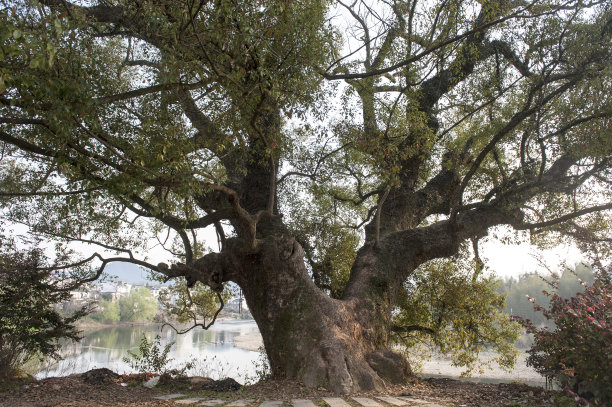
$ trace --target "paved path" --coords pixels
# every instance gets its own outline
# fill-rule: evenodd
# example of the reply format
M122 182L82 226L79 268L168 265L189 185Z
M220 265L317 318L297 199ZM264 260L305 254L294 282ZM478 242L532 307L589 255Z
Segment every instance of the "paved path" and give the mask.
M410 397L394 397L383 395L372 398L362 397L348 397L344 398L334 397L324 397L320 399L294 399L289 401L279 400L268 400L256 402L257 401L252 399L236 400L231 402L219 399L208 399L197 397L188 397L184 394L178 393L154 397L154 399L167 400L174 400L177 404L216 407L318 407L410 407L414 406L425 407L447 407L436 402Z

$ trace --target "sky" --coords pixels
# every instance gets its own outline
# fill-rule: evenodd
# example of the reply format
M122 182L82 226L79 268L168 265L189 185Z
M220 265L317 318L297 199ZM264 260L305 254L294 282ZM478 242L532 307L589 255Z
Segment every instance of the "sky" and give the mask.
M568 244L560 245L552 249L542 250L526 241L515 243L503 244L500 239L508 236L509 230L501 228L490 231L489 237L483 238L479 246L481 256L486 264L488 273L492 273L499 277L506 279L528 273L537 272L541 274L549 274L547 268L554 271L560 270L565 265L572 267L586 258L576 246ZM108 271L119 279L128 282L144 282L149 274L145 271L141 271L139 267L128 263L117 263L108 265ZM150 262L156 264L161 261L168 261L166 252L158 248L148 253ZM206 235L206 245L217 251L217 244L213 232Z
M551 249L542 250L528 242L526 233L517 234L511 231L509 227L499 227L490 230L488 236L482 239L479 244L480 254L488 270L486 271L505 279L527 273L537 272L541 274L547 274L549 269L555 271L560 270L563 265L572 266L585 260L586 256L574 245L564 244ZM109 274L119 280L139 284L146 282L148 277L148 272L131 263L109 263L106 270ZM156 265L160 262L171 264L171 255L152 241L150 251L136 256L143 261L146 255L148 263ZM108 257L114 257L116 254L106 253L99 247L92 245L76 243L70 246L87 258L94 252L98 252ZM211 226L198 234L207 246L218 252L218 246L215 232ZM12 234L27 234L27 229L21 225L12 225ZM52 245L48 245L48 255L53 256Z
M556 271L564 264L571 267L585 259L585 257L576 246L568 245L561 245L553 249L542 250L528 243L506 245L496 242L488 242L481 245L482 256L487 258L486 263L487 267L498 276L503 278L516 277L522 274L534 272L544 274L549 273L537 258L541 258L551 270Z

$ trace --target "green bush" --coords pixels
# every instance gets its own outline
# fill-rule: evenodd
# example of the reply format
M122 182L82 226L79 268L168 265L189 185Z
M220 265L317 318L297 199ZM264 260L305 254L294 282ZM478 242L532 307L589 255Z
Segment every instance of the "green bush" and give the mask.
M129 357L125 357L123 360L130 365L131 368L141 373L155 373L160 374L182 375L187 370L193 368L193 363L188 363L180 368L169 369L169 365L174 359L167 357L174 343L172 341L161 348L161 339L159 335L156 335L153 341L149 341L144 333L137 353L128 351Z
M492 362L509 371L514 365L517 353L514 344L520 335L521 327L503 312L505 296L497 292L500 282L495 276L483 276L479 266L467 262L435 260L418 269L404 285L397 308L392 318L395 341L407 349L420 349L407 356L414 358L414 354L421 358L429 356L421 350L423 344L451 357L453 365L464 368L463 376L467 376L476 371L480 372L490 367ZM486 350L494 351L497 355L491 362L480 360L478 355ZM410 361L418 364L419 360Z
M0 238L0 379L8 377L15 373L23 363L34 356L58 358L59 339L65 338L79 340L79 332L74 324L80 318L90 311L86 306L67 316L62 316L55 306L60 303L70 299L70 292L66 287L73 286L74 280L66 278L65 270L59 269L49 262L42 250L37 248L26 250L18 250L12 240L7 240Z

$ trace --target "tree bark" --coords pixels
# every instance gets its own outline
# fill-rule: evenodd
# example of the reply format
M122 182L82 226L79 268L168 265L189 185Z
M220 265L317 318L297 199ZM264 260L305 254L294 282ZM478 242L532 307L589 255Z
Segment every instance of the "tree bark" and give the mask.
M388 339L390 311L388 298L375 292L363 298L332 299L314 284L305 266L303 249L292 237L282 234L263 239L257 254L242 251L240 239L229 239L226 249L219 254L208 255L195 262L197 269L192 271L191 277L215 286L211 273L221 276L223 281L235 281L242 289L249 308L255 319L262 335L273 376L298 380L310 387L321 387L343 394L359 391L383 390L388 382L405 383L411 372L408 364L401 356L388 349ZM369 267L370 263L364 262L359 267Z

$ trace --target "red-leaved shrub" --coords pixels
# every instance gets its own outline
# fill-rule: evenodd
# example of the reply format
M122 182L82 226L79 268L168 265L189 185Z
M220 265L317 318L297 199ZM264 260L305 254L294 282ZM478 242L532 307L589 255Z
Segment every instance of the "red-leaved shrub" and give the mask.
M539 311L555 325L554 330L547 327L536 327L531 321L518 318L528 332L534 334L534 344L528 352L527 364L534 367L537 371L548 378L557 380L572 396L579 397L584 401L589 400L593 405L612 406L612 296L611 271L603 270L596 275L594 283L589 286L584 283L585 291L567 299L562 298L555 293L544 292L550 299L549 307L542 307L529 298L534 304L534 308Z

